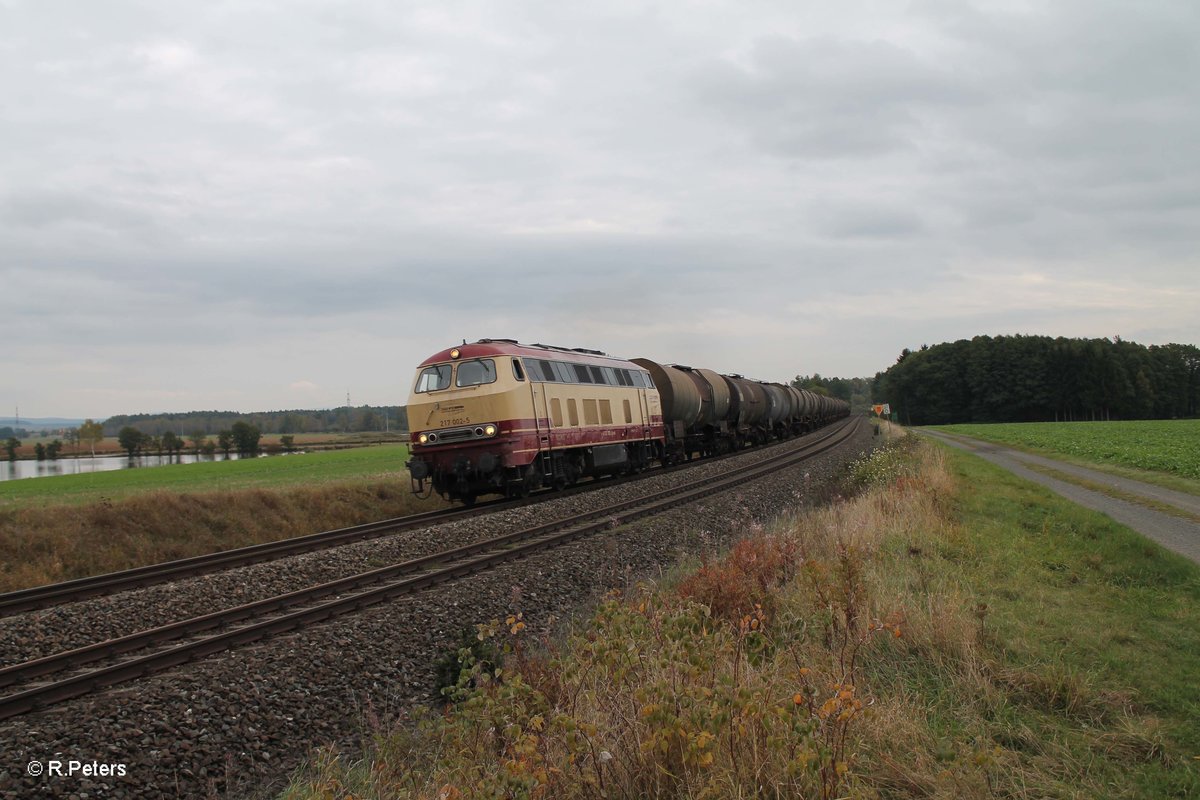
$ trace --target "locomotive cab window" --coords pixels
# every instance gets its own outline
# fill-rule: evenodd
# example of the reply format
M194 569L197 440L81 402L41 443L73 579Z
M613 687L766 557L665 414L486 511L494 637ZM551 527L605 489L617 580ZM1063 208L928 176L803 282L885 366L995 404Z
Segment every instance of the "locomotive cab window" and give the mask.
M460 388L492 383L496 381L497 375L494 359L480 359L460 363L457 370L456 386Z
M521 363L519 359L514 358L512 361L512 365L514 377L517 381L524 381L525 378Z
M428 367L423 370L418 377L415 392L420 393L443 390L450 387L452 366L447 364Z

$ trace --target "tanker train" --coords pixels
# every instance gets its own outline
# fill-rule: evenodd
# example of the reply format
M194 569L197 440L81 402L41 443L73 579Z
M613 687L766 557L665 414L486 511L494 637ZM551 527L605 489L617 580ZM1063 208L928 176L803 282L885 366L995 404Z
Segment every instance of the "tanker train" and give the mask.
M849 415L846 402L777 383L761 382L693 367L660 364L648 359L621 360L593 350L522 344L508 339L484 339L438 352L419 365L408 407L412 457L408 464L416 494L433 491L470 506L482 494L520 496L543 486L562 488L586 476L638 472L654 462L669 464L801 434Z

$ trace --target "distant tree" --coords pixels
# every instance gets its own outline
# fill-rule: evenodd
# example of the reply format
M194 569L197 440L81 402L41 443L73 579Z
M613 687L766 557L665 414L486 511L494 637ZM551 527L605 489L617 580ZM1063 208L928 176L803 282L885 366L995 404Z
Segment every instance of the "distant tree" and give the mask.
M238 421L230 428L234 444L241 455L253 455L258 452L261 433L257 427L244 421Z
M207 435L205 431L201 430L197 430L189 435L195 454L199 455L207 442Z
M229 430L223 430L218 433L217 446L221 449L225 457L228 458L233 444L233 433Z
M0 427L0 438L8 439L9 437L13 437L17 434L11 426Z
M16 449L20 447L21 443L17 438L10 436L5 441L4 446L8 456L8 461L17 461Z
M71 445L78 455L78 447L80 439L78 428L69 428L65 430L64 435L67 444Z
M89 446L92 457L95 457L95 446L104 438L103 427L101 424L90 419L86 419L84 423L78 428L78 436L80 441Z
M59 458L60 452L64 444L60 440L56 439L46 446L47 457L52 460Z
M215 453L216 445L212 440L206 439L201 446L199 452L207 456L211 456Z
M163 449L167 451L168 456L174 456L184 447L184 441L172 431L165 431L161 437L161 445Z
M282 435L280 440L285 452L294 452L294 441L295 437L292 434Z
M376 431L382 429L382 419L379 414L369 408L360 413L357 428L360 431Z
M44 444L40 442L35 444L35 457L37 461L42 461L46 459L46 449Z
M148 437L138 429L131 426L126 426L121 428L118 434L118 441L121 447L126 450L130 459L134 458L145 445Z

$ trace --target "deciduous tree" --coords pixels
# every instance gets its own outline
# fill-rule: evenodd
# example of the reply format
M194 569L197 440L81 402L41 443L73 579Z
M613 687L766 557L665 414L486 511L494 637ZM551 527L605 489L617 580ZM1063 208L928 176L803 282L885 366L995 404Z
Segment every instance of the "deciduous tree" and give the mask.
M118 441L121 447L126 450L130 459L134 458L144 445L147 439L146 435L139 430L131 426L122 427L118 434Z
M84 423L78 428L78 436L80 441L89 446L92 457L95 457L95 447L104 437L103 430L103 426L99 423L91 419L86 419Z
M260 430L255 426L243 421L237 421L232 427L231 432L234 443L240 455L253 455L258 452L261 435Z

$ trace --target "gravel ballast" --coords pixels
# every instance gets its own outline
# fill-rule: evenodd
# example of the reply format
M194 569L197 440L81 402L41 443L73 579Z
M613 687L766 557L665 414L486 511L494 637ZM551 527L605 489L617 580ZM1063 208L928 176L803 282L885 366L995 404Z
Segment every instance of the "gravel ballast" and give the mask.
M824 480L873 445L870 426L863 426L852 439L835 450L732 491L443 586L316 627L228 653L121 688L0 723L0 798L49 797L163 797L273 793L280 789L313 748L327 743L354 748L364 735L363 719L394 717L397 710L432 699L433 663L472 625L520 611L534 634L550 631L553 621L577 613L605 590L659 575L683 555L722 549L753 525L813 499ZM598 507L691 480L702 470L724 471L728 462L710 464L457 523L89 601L5 620L0 636L7 663L62 649L63 641L93 641L146 628L150 620L171 621L495 535L536 521ZM51 760L61 761L64 774L77 761L80 769L72 776L30 775L31 763L46 771ZM751 451L738 458L758 460L778 450ZM124 775L80 775L85 765L99 772L123 771Z

